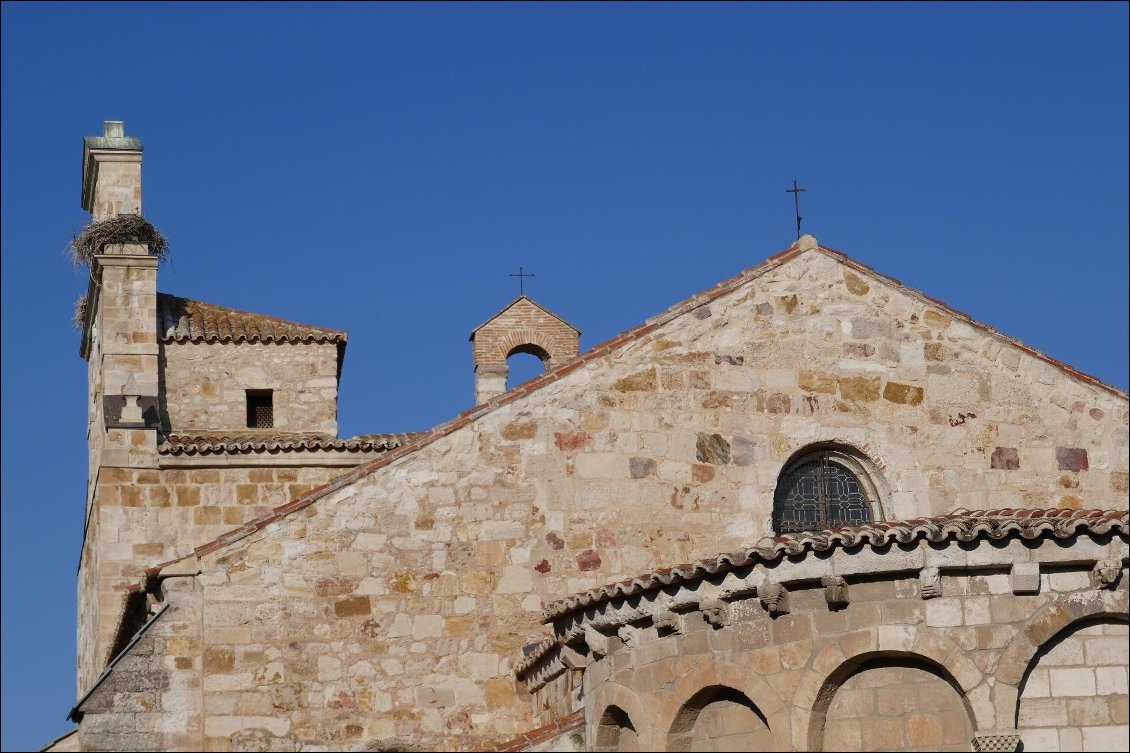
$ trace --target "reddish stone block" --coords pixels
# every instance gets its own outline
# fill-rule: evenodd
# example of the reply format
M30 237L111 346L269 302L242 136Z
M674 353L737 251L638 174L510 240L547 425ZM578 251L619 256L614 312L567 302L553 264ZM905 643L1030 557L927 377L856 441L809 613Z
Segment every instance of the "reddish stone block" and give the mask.
M1017 470L1020 466L1017 448L996 447L993 452L991 458L991 469L1013 470Z
M589 571L597 569L601 566L601 560L598 554L593 549L588 549L577 555L576 559L579 569L583 571Z
M1059 470L1074 471L1085 471L1089 469L1087 449L1058 447L1056 450L1056 457Z

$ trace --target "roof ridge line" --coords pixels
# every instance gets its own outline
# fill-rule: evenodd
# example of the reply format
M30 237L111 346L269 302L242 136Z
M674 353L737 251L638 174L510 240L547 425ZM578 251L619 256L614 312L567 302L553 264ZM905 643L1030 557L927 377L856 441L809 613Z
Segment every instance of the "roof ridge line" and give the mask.
M818 249L857 271L865 273L895 287L899 290L920 299L927 304L941 309L967 324L1032 356L1084 383L1104 390L1124 399L1130 399L1130 394L1120 388L1106 383L1098 377L1079 370L1070 364L1055 358L990 325L976 319L971 315L904 283L900 280L877 270L872 267L852 258L843 252L820 244Z
M991 333L995 330L899 281L852 259L843 252L818 244L814 247L800 244L798 240L782 251L767 257L764 261L689 297L638 325L594 346L552 372L548 372L489 400L464 411L399 447L355 468L323 485L315 488L264 515L246 522L241 526L195 548L192 553L172 562L192 556L203 556L249 535L291 513L296 512L356 481L417 451L475 421L479 418L555 382L589 362L605 356L623 345L649 333L678 317L710 303L749 281L756 279L809 250L815 250L881 279L957 314ZM1127 394L1098 381L1103 388L1125 398ZM1032 348L1031 353L1043 356Z
M779 266L804 250L795 243L784 250L770 256L765 260L671 307L666 311L591 348L550 373L546 373L489 400L464 411L429 431L421 432L411 441L351 470L271 511L194 548L191 553L150 568L155 571L194 556L201 557L248 536L291 513L296 512L366 476L468 425L483 416L562 378L587 363L602 357L630 341L647 334L680 315L715 300L739 285L756 278Z
M570 322L523 293L505 306L482 323L473 329L469 339L473 340L475 335L478 331L513 307L522 300L525 300L543 312L556 319L575 331L579 335L583 332Z

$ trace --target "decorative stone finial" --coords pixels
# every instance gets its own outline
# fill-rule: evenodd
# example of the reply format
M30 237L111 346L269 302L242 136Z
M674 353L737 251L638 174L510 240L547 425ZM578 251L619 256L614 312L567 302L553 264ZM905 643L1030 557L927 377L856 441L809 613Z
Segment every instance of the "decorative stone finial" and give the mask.
M817 240L812 234L804 234L797 240L795 245L801 250L816 250L819 245Z

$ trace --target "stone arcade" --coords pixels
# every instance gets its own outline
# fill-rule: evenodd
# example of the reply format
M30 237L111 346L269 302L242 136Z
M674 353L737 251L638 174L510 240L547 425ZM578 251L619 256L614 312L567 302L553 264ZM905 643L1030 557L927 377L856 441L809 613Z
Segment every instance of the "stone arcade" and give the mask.
M783 252L582 353L577 329L523 295L472 333L477 406L428 432L337 438L336 398L347 334L158 293L158 261L140 244L107 245L93 260L80 353L89 363L90 475L79 583L78 729L52 749L119 750L969 750L1127 750L1128 396L804 236ZM103 136L85 139L82 197L95 220L141 209L141 142L110 122ZM535 353L548 367L542 376L505 392L506 358L514 352Z

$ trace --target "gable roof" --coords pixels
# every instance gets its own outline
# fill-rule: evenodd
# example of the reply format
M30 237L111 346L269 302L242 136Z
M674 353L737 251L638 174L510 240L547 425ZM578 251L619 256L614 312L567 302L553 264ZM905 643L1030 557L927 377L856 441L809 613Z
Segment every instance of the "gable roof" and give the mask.
M488 324L514 307L523 301L528 302L543 312L564 324L575 331L579 335L583 333L576 327L561 317L546 308L527 296L522 295L512 301L481 324L472 330L469 339L473 341L477 332Z
M851 259L841 252L818 244L814 237L806 235L782 252L669 308L656 316L596 346L557 368L461 413L453 419L417 436L411 441L351 470L271 511L195 548L194 553L151 568L149 572L156 572L173 563L195 556L202 556L235 542L294 512L304 509L321 499L476 421L481 417L561 379L568 374L590 362L603 358L618 349L646 337L659 328L678 317L701 308L809 251L818 251L871 278L893 286L902 292L943 311L952 317L1005 342L1057 368L1077 380L1098 388L1124 400L1128 399L1127 393L1079 371L983 324L941 302Z
M271 316L238 310L162 293L157 293L157 324L158 338L166 342L288 342L292 343L313 342L330 342L345 345L348 332L293 322Z

